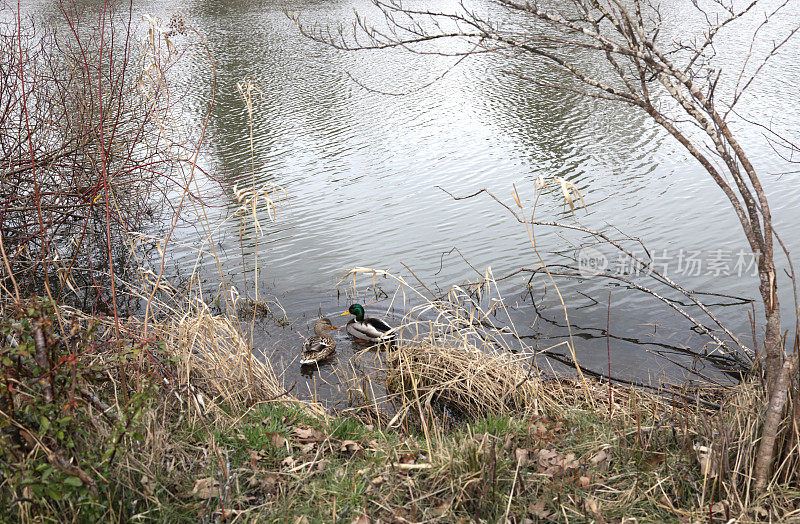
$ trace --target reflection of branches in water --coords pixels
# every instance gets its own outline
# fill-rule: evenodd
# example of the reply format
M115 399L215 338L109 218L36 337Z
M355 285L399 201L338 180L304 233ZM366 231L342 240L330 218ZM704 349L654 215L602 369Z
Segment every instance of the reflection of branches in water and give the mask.
M465 196L456 196L441 187L437 186L455 200L462 200L476 197L483 193L508 210L517 221L528 226L545 226L563 230L580 232L595 238L598 244L608 244L623 253L635 263L648 270L647 276L654 279L659 283L683 295L699 308L727 335L731 341L744 351L744 357L749 360L753 353L708 309L705 304L695 297L695 293L687 290L656 269L652 263L643 259L622 244L625 240L613 239L605 233L582 226L560 222L534 220L522 215L485 188ZM602 273L606 277L624 281L630 285L648 293L667 304L704 331L706 335L717 343L720 351L727 350L728 344L720 338L713 332L697 321L675 302L651 290L619 276ZM575 275L568 275L585 277L579 273Z
M672 364L702 379L708 383L723 387L728 387L718 381L696 369L693 367L691 368L667 356L667 352L646 350L649 353L653 355L666 360ZM722 369L722 371L740 383L747 374L745 370L739 370L735 371ZM702 359L696 358L693 362L693 364L703 364Z
M611 335L614 339L642 346L648 345L662 347L672 353L692 356L693 360L706 359L723 372L742 373L748 366L748 362L735 354L724 354L707 351L700 353L687 346L680 346L654 341L645 341L636 338ZM495 283L523 273L532 273L528 283L528 295L539 319L554 326L565 329L573 328L580 331L575 336L588 339L605 337L606 333L604 329L579 326L572 323L568 325L546 317L533 295L531 284L534 277L545 269L541 268L527 268L523 267L503 276L495 278ZM746 304L752 304L752 300L730 294L697 291L693 294L718 297L730 300L706 304L706 306L736 306ZM467 297L474 307L478 307L480 301L479 290L487 283L483 279L479 281L462 283L459 287L464 290ZM627 289L634 289L649 293L649 290L617 275L604 275L622 282L621 286ZM704 336L711 328L698 323L689 327L693 331ZM669 297L661 301L691 308L694 304ZM578 278L586 278L577 272L550 272L554 275ZM484 327L500 331L504 328L482 320L478 320ZM521 335L520 339L541 339L540 334ZM574 270L571 266L556 264L548 267L559 267ZM587 295L578 291L582 295L597 303L598 302ZM598 331L599 335L588 333L588 331ZM452 253L455 248L444 254ZM592 304L580 307L591 307Z
M729 299L733 302L709 303L703 302L706 307L713 306L728 306L749 304L753 302L753 299L743 297L739 296L716 292L692 290L691 294L698 295L725 298ZM583 245L577 248L573 248L568 250L554 251L552 253L569 259L577 264L581 263L575 257L568 255L576 253L579 250L588 246ZM564 264L549 264L548 267L559 267L577 272L581 272L577 267ZM677 298L671 298L670 300L675 303L687 307L697 306L696 304L683 301ZM523 271L535 273L543 270L536 269L522 268ZM648 268L643 266L634 268L637 271L643 271ZM593 272L592 276L607 276L608 273L602 273L595 275ZM586 278L586 275L576 275L576 278ZM632 286L624 286L630 289L638 289ZM652 259L648 252L648 258ZM648 272L643 274L649 276Z
M433 275L438 275L443 269L444 258L445 256L453 253L453 251L456 251L464 261L471 269L477 273L479 277L485 276L473 265L467 259L459 249L455 246L448 251L442 252L440 260L440 266L438 270Z
M681 346L655 341L647 341L634 337L629 337L608 333L605 328L586 327L570 322L569 325L554 318L548 318L533 296L533 289L529 287L528 294L531 299L532 305L537 316L542 321L553 326L564 329L572 328L577 331L573 336L589 340L609 337L616 340L640 346L657 346L675 354L687 355L696 360L706 360L710 362L721 371L739 373L744 371L748 367L745 362L735 356L709 352L700 353L687 346ZM531 334L531 338L542 338L537 334Z
M522 267L505 275L494 278L494 282L506 280L513 276L525 273L531 274L527 284L528 293L522 297L523 302L529 295L538 319L559 328L577 330L574 336L586 339L593 339L607 337L638 346L646 346L662 348L652 354L666 359L683 369L711 383L716 383L695 368L690 368L665 356L671 354L691 357L694 366L707 361L720 371L731 375L740 376L748 369L748 361L735 354L724 354L713 351L700 352L687 346L610 334L600 328L586 327L571 323L560 322L546 317L533 295L532 282L535 276L545 269ZM478 308L481 302L480 291L487 283L484 277L464 256L459 249L455 247L442 254L442 260L438 273L442 270L444 256L456 251L469 266L482 277L479 281L464 282L459 286L465 293L463 299L471 302L473 307ZM728 299L722 301L703 304L707 307L715 306L726 307L753 304L752 300L743 297L722 293L694 291L693 295L698 295ZM614 274L601 274L597 276L616 280L624 289L633 289L654 295L652 291L625 278ZM586 278L573 267L565 264L551 264L549 268L563 268L571 272L549 272L553 275L575 278ZM684 301L677 298L662 298L656 294L658 298L674 309L675 305L688 308L696 305L692 302ZM689 318L691 330L701 335L705 335L713 329ZM477 322L487 329L500 331L504 328L479 318ZM520 342L544 339L540 333L519 336ZM594 303L577 309L595 306L597 301L587 294L576 291ZM441 301L446 297L446 293L436 299ZM486 337L481 337L483 342L487 342ZM644 247L638 239L631 239L637 241Z
M690 307L694 304L683 302L677 299L662 297L654 291L646 287L640 285L622 276L611 273L599 273L591 276L601 277L616 280L623 283L623 287L640 291L650 294L654 296L674 309L673 304L685 307ZM715 296L729 298L736 302L725 302L704 304L708 307L711 306L733 306L749 304L753 302L751 299L729 295L710 293L694 293L709 296ZM559 264L552 264L547 267L564 268L573 272L556 272L550 271L550 274L555 275L580 279L587 277L579 272L575 272L575 268L567 265ZM699 328L705 333L711 329L696 322L692 319L689 319ZM528 282L529 286L535 275L544 269L533 269L529 271L533 274Z
M705 306L722 306L722 307L752 304L754 300L749 298L717 292L699 291L692 291L692 294L713 297L725 298L730 299L730 302L726 302L704 303ZM503 281L524 273L531 273L532 275L528 281L529 287L535 274L544 272L544 268L535 268L521 267L511 272L499 277L495 277L494 281L498 282ZM572 270L573 274L561 273L558 275L582 279L587 279L585 275L580 274L576 268L562 264L549 264L547 268L554 267L560 267ZM481 281L475 282L465 282L458 285L465 289L475 289L485 284ZM692 307L696 305L691 302L686 302L676 298L670 298L669 300L674 303L686 307ZM634 285L619 285L624 288L641 290ZM588 298L592 299L579 291L577 292ZM604 274L594 275L595 276L607 276Z

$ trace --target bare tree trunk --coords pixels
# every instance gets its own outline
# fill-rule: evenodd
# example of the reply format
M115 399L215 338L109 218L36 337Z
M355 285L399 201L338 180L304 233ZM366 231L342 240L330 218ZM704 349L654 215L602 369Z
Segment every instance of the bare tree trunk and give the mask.
M764 267L759 269L761 283L760 290L765 310L766 327L764 340L765 356L765 372L767 387L767 392L770 397L775 393L775 388L778 383L778 378L784 359L784 350L782 342L780 309L775 282L775 271L771 255L769 258L764 260Z
M774 392L769 398L766 415L762 431L761 440L757 454L757 458L754 472L756 480L756 491L762 491L767 485L771 475L772 465L775 453L775 445L781 421L788 397L788 392L793 378L792 373L799 357L797 352L782 365L774 386Z

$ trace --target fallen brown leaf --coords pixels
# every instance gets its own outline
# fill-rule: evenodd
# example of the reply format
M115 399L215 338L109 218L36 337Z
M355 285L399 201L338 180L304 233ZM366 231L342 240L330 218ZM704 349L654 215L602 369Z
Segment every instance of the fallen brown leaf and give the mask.
M541 500L534 503L529 504L528 508L528 512L537 517L541 519L547 519L551 517L551 512L546 509L546 502Z
M386 479L384 476L380 475L372 479L371 482L373 485L378 486L382 484Z
M599 504L596 499L590 497L584 500L584 509L588 512L592 514L597 520L597 524L605 524L605 520L601 513Z
M530 462L530 451L526 449L520 448L515 449L515 460L519 467L526 467Z
M604 450L602 450L590 458L590 463L595 466L603 470L607 470L609 466L611 455Z
M353 453L357 452L361 450L361 446L357 442L350 440L343 440L340 451L345 452L349 452Z
M314 428L304 427L296 427L293 431L297 436L301 440L323 440L325 436L322 432Z
M441 500L432 508L432 512L437 516L441 517L447 513L451 506L451 502L447 500Z
M549 449L540 449L537 455L537 461L540 468L546 468L557 465L563 460L563 455L555 450Z
M569 453L564 457L562 465L565 471L571 470L575 470L580 469L580 463L576 458L574 453Z
M208 499L219 495L218 483L216 479L211 477L201 479L197 479L193 488L192 493L195 497L202 499Z
M401 464L413 464L416 462L416 458L415 454L410 453L406 453L401 455L400 456L398 462Z
M287 440L281 433L277 432L267 432L266 435L275 447L280 448L285 447Z
M502 447L503 450L506 451L510 450L513 445L514 441L514 435L510 433L506 436L506 437Z
M148 496L153 495L155 490L156 484L153 479L146 475L142 475L142 476L140 481L143 487L145 492Z
M275 491L279 476L278 472L269 472L262 475L253 476L248 483L252 488L257 486L266 491L271 493Z

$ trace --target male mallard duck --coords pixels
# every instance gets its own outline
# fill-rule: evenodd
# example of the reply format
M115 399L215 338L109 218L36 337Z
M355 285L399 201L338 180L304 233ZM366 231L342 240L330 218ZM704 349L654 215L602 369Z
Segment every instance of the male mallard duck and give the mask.
M300 361L301 365L310 364L326 360L334 354L336 345L335 339L327 332L330 330L338 331L327 317L317 320L314 326L315 336L312 336L304 342Z
M347 312L341 313L342 316L350 314L355 315L356 319L351 319L346 325L346 331L355 338L372 342L386 342L394 340L395 334L387 323L381 319L370 317L365 317L365 311L363 306L359 304L352 304Z

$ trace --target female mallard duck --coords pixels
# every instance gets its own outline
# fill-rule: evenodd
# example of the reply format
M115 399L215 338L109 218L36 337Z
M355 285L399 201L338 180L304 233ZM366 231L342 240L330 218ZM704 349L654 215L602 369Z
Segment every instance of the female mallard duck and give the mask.
M351 319L346 325L346 331L351 335L357 339L369 341L375 343L393 341L395 337L394 329L381 319L370 317L365 317L365 311L363 306L359 304L352 304L347 312L341 313L342 316L350 314L355 315L356 319Z
M304 342L300 361L301 365L311 364L323 361L331 357L335 352L336 343L334 338L328 332L332 330L338 331L327 317L317 320L314 326L315 336L312 336Z

